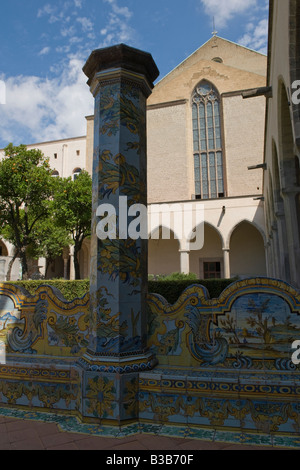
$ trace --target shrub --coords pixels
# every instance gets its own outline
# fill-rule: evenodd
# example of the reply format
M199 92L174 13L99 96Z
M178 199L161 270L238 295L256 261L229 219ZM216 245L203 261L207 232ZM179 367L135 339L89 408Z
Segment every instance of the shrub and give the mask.
M176 302L185 289L194 284L200 285L204 286L207 290L210 298L218 298L225 288L229 286L235 279L219 279L197 280L191 281L190 279L184 280L166 280L162 279L157 281L148 281L148 292L162 295L171 305Z
M177 275L181 273L175 273L169 276L164 276L157 280L148 280L148 292L162 295L171 305L176 302L185 289L194 284L202 285L208 290L210 298L218 298L219 296L226 287L234 281L234 279L218 279L198 280L192 275ZM62 295L67 301L71 301L77 298L82 298L85 294L89 292L89 280L77 280L71 281L67 280L56 279L52 280L38 280L20 281L8 282L11 284L18 285L27 290L30 294L34 294L37 288L44 285L52 286L60 291Z
M188 280L193 281L197 280L197 278L196 274L192 273L187 274L176 272L175 272L168 275L149 275L148 278L149 280L160 281L160 280L167 281L181 281Z
M41 286L52 286L58 289L67 301L71 301L77 298L82 298L85 294L89 292L89 280L77 280L71 281L67 280L56 279L52 280L34 280L22 281L8 282L11 284L18 285L22 287L27 290L30 294L34 294L37 288Z

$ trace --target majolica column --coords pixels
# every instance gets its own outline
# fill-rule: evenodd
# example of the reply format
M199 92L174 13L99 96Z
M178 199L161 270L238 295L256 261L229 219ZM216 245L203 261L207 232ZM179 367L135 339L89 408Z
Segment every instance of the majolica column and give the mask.
M83 69L89 79L88 84L95 98L94 148L93 163L93 201L90 288L91 321L90 342L87 352L80 362L84 372L83 395L83 416L119 422L136 418L138 411L137 393L138 389L138 371L152 368L156 360L147 348L147 322L146 313L148 240L145 225L147 218L147 173L146 146L146 101L153 87L153 81L158 77L158 71L151 55L122 44L112 47L96 50L92 53Z

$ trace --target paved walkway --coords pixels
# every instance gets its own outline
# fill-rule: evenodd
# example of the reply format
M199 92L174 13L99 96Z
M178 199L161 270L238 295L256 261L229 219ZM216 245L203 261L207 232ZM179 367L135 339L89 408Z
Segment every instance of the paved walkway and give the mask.
M98 437L91 435L74 433L61 431L56 423L43 422L2 416L0 419L0 450L89 450L136 451L176 451L184 452L204 450L274 450L273 448L267 447L259 447L225 443L218 443L195 440L188 438L173 438L161 436L145 434L138 434L123 438L112 438Z

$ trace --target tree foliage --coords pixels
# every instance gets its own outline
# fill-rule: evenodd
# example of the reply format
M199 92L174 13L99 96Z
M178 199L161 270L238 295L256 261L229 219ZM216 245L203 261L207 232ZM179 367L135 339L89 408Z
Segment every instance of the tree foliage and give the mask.
M54 196L54 216L57 226L65 229L71 238L71 243L74 247L74 259L75 279L80 279L80 269L78 255L83 243L84 239L91 235L92 192L92 180L88 172L82 171L73 181L72 178L56 178L57 182L56 190Z
M54 190L53 179L51 176L52 171L49 165L49 161L45 159L41 151L36 149L28 150L25 145L15 146L10 144L4 149L5 157L0 163L0 232L3 237L14 245L16 249L16 256L20 257L22 268L22 272L23 278L28 277L28 250L30 246L34 246L37 242L37 233L36 229L37 225L47 218L50 210L51 199Z
M80 279L80 271L78 257L84 239L91 234L92 188L92 181L90 176L86 171L82 171L74 181L70 178L53 178L49 162L44 156L41 151L36 149L28 150L25 145L15 146L11 144L5 148L5 157L0 163L0 235L15 246L15 257L20 257L22 268L22 278L26 279L30 276L28 259L32 258L36 259L43 257L50 261L61 255L66 247L74 244L74 263L76 279Z

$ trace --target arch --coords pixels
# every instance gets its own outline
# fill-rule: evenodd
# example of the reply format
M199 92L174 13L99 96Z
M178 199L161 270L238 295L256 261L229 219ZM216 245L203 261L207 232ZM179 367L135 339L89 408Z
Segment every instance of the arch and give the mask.
M209 222L205 221L204 223L203 221L204 231L203 235L204 237L204 244L205 242L205 227L208 227L215 231L220 239L222 248L223 250L225 247L225 241L223 236L219 230L214 225ZM193 235L197 230L198 225L189 233L189 235L187 239L188 242L193 242L193 241L195 237L193 239Z
M45 274L45 279L49 279L64 278L64 263L63 256L57 256L56 258L52 260L48 260L46 267Z
M278 123L279 145L278 153L279 161L280 174L281 190L284 190L296 184L296 171L294 147L294 142L292 122L290 111L290 103L288 98L287 89L283 80L280 78L278 85Z
M7 268L7 262L8 250L5 244L1 239L0 242L0 281L4 281L6 280Z
M207 80L203 79L194 89L191 98L193 137L194 178L195 182L195 191L196 199L209 199L225 197L224 169L224 154L223 137L221 117L221 100L219 92L215 86Z
M299 53L300 47L300 5L298 0L290 0L289 5L289 23L290 27L289 30L289 55L290 73L291 83L299 79L300 61ZM293 119L294 126L295 132L297 128L296 123L300 123L300 109L299 105L292 103ZM300 136L296 134L296 140L300 138Z
M82 169L78 167L74 169L72 175L73 173L73 180L75 181L78 176L82 171Z
M160 275L170 274L174 272L180 272L180 241L176 237L173 231L170 229L170 239L162 239L162 230L167 227L160 226L152 230L152 237L148 241L148 270L149 274ZM153 237L157 235L157 239Z
M0 256L7 257L8 255L8 249L6 245L3 241L4 240L0 240Z
M272 213L271 209L270 196L270 190L268 187L265 192L265 200L264 207L265 223L266 237L267 239L269 234L270 234L272 222L271 221ZM270 181L269 184L271 183Z
M243 220L234 227L231 232L229 241L231 276L237 276L241 278L261 276L266 276L266 270L265 241L265 235L260 227L256 224L247 220Z
M56 170L54 170L51 175L51 176L55 177L59 177L59 172Z
M286 218L284 208L284 201L282 195L279 162L277 147L274 139L272 142L272 149L271 178L272 186L270 186L270 190L272 190L274 206L273 211L273 215L277 223L278 232L278 243L277 262L278 266L277 277L283 278L288 281L290 281L290 267L288 249ZM268 264L271 270L272 260ZM269 215L266 211L266 217Z
M220 275L216 277L224 277L223 251L224 245L224 240L221 234L217 228L211 224L205 221L204 226L204 242L203 247L199 250L190 250L190 272L197 274L198 278L202 279L206 277L206 263L217 264L220 265L215 267L220 269Z
M292 119L290 111L291 107L289 101L284 81L280 79L278 94L278 121L279 149L278 153L279 159L279 165L281 188L281 195L283 199L284 215L286 226L286 232L287 250L289 258L290 282L296 286L300 285L300 275L298 267L300 260L300 218L299 214L300 206L299 193L300 195L300 189L297 184L299 174L298 169L297 159L295 155L295 150L292 123Z
M85 238L82 244L81 250L79 252L78 256L80 267L80 273L81 279L86 279L89 277L90 269L90 246L91 242L90 239Z
M150 227L148 233L148 240L166 239L168 241L169 237L177 239L181 249L181 244L182 240L181 237L176 231L173 224L172 225L172 220L170 217L170 223L168 224L159 224L153 227L153 226Z
M260 225L256 224L255 221L247 219L243 219L236 223L230 230L226 239L226 247L230 247L230 241L232 237L233 232L242 224L244 223L248 223L248 224L253 226L260 234L262 238L264 243L266 243L266 235L263 229Z
M270 169L268 172L269 180L269 184L267 194L267 199L268 203L266 211L270 221L270 225L272 225L276 217L275 216L275 206L274 197L273 180L272 175Z
M277 147L275 142L273 138L272 143L272 171L271 175L272 177L274 196L273 194L274 200L274 202L278 204L283 202L281 194L281 184L280 175L279 164Z
M266 257L268 261L268 265L267 269L268 275L278 278L280 276L279 274L280 254L279 256L280 249L279 245L278 222L276 215L274 199L273 181L272 180L271 170L268 171L269 184L267 190L267 196L265 202L265 209L266 231L268 243L267 241L266 246Z

